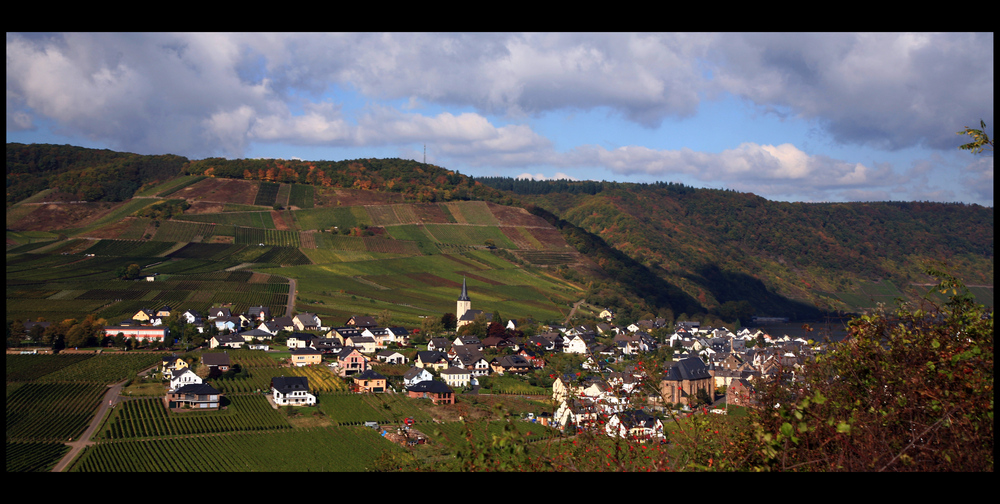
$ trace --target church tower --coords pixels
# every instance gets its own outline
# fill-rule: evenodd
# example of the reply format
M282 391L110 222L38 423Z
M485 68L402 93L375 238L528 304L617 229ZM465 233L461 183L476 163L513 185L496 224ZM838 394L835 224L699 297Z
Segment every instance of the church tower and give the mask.
M463 282L461 294L457 302L456 316L456 320L461 320L462 316L471 308L471 301L468 296L467 291L466 279L464 277Z

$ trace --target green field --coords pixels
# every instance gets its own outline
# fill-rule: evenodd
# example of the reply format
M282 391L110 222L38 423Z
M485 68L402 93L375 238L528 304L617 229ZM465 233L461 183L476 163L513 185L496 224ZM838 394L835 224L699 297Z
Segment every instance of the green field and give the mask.
M337 227L341 229L348 229L362 225L373 225L372 221L364 207L356 206L352 207L340 207L298 210L293 212L296 225L299 230L319 230Z

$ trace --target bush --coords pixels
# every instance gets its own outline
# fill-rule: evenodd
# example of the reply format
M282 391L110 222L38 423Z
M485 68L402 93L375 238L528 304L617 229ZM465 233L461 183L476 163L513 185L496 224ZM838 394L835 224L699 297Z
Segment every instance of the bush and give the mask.
M757 462L764 468L781 470L858 471L993 471L993 312L975 303L966 289L953 277L932 271L941 280L937 290L953 294L950 300L939 308L928 301L920 308L902 305L891 313L883 308L849 322L849 337L817 360L807 371L804 381L791 386L778 380L763 388L759 396L760 408L751 412L763 457Z

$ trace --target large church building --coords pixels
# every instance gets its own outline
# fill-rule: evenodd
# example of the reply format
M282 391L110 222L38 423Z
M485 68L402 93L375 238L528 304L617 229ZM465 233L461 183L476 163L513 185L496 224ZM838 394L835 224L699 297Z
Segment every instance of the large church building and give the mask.
M457 323L455 328L460 328L475 321L476 315L483 314L486 318L487 322L491 321L492 317L492 313L485 313L481 310L475 310L471 309L471 301L468 295L466 278L463 278L463 283L461 293L457 301L456 314Z

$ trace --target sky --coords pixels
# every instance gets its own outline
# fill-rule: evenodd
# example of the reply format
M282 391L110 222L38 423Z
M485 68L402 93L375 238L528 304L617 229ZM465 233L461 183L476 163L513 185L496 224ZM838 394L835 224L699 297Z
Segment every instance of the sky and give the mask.
M872 201L931 201L973 203L993 207L993 152L974 155L957 147L972 140L956 133L984 121L993 139L993 33L974 33L84 33L7 33L7 142L67 144L146 154L178 154L195 160L208 157L325 160L397 157L427 162L468 175L632 182L679 182L685 185L750 192L771 200L813 202Z

